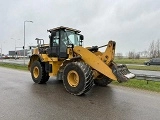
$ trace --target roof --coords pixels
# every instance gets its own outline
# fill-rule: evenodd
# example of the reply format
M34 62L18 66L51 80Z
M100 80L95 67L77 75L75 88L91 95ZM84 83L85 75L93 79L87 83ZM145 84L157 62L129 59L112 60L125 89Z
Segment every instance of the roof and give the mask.
M61 26L59 27L57 27L52 29L46 30L49 32L61 29L64 29L74 31L80 33L82 31L78 30L72 28Z

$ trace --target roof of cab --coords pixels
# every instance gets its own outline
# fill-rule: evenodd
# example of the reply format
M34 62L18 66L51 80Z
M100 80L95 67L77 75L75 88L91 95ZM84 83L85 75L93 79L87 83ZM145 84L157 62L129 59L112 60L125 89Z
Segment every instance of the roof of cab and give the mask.
M49 32L61 29L64 29L74 31L80 33L82 31L78 30L72 28L61 26L59 27L57 27L52 29L46 30Z

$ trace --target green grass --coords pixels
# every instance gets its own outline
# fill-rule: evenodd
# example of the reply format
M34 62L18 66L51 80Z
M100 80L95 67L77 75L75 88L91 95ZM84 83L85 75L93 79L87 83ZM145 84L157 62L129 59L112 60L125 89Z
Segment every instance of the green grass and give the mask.
M22 70L29 70L27 68L27 64L26 66L18 64L8 63L0 62L0 66L3 67L15 69Z
M119 64L144 64L144 62L150 60L148 59L129 59L127 58L117 59L118 58L114 59L115 62Z
M146 80L142 80L132 79L126 82L120 83L114 81L113 83L112 81L112 84L120 86L130 87L135 88L147 90L151 91L160 92L160 82L149 81L147 85L147 81Z
M128 65L128 67L127 65L128 69L132 69L141 70L145 70L156 71L160 71L160 66L140 66Z

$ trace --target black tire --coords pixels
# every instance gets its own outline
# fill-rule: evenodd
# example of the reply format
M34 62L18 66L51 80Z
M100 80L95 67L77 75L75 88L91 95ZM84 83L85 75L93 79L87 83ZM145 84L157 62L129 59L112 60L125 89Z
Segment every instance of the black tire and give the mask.
M94 83L93 80L93 73L91 67L86 64L83 62L70 62L72 63L68 63L65 67L63 73L63 83L66 90L70 93L74 95L81 95L89 91L92 87Z
M150 66L150 63L145 64L148 66Z
M109 78L103 75L100 75L99 78L95 79L94 80L95 85L96 85L100 86L105 87L113 81Z
M47 82L49 78L49 74L47 72L46 74L45 67L44 63L40 63L39 61L34 61L32 65L31 66L31 75L34 82L39 84L43 84ZM37 74L36 72L37 70Z

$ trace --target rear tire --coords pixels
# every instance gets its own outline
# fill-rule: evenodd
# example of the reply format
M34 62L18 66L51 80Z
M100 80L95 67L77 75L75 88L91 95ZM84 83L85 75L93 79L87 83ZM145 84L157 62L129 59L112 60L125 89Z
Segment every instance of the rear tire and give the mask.
M86 64L83 62L70 62L72 63L68 63L64 69L63 74L63 83L66 90L70 93L74 95L81 95L89 91L92 87L94 83L93 80L93 73L91 67Z
M47 82L49 78L49 74L45 71L45 67L44 63L40 63L39 61L34 61L32 65L31 66L31 75L34 82L39 84L43 84Z
M95 85L96 85L100 86L105 87L113 81L109 78L103 75L101 75L96 79L94 79L94 81Z

